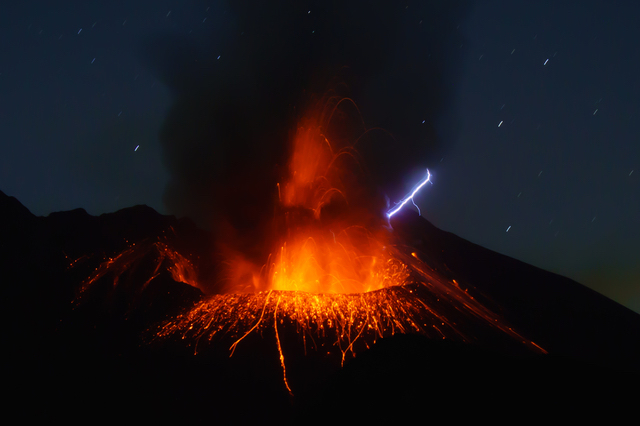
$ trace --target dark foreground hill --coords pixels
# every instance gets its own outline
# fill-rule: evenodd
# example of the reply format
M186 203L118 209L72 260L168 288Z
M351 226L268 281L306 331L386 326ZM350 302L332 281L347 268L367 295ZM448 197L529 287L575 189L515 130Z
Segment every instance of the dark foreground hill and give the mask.
M135 272L121 278L126 283L151 277L148 285L133 300L128 293L97 293L87 304L73 305L81 282L105 259L135 244L161 239L184 254L196 267L201 277L211 273L211 236L186 220L162 215L143 205L95 217L80 209L37 218L14 198L0 192L0 260L5 318L6 383L12 395L9 406L24 418L67 419L75 423L105 419L118 421L197 420L216 422L275 419L284 422L353 421L393 419L412 420L416 414L425 422L445 412L453 421L486 418L522 419L538 415L558 416L558 410L573 417L583 417L595 410L607 413L636 400L640 367L640 315L575 282L496 253L442 231L410 211L400 212L391 224L402 240L491 302L510 325L548 351L548 355L510 351L498 345L475 345L430 339L417 335L396 335L383 339L339 368L327 368L312 354L291 364L312 384L298 386L294 398L285 391L277 352L269 336L251 336L231 359L227 350L195 354L179 344L156 346L141 338L145 331L204 297L200 290L175 280L166 269L156 270L151 259L142 255Z

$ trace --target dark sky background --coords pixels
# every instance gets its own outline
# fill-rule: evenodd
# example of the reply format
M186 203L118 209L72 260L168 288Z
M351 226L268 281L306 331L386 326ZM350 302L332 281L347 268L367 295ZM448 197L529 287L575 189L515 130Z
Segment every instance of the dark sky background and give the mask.
M382 127L393 135L393 141L375 135L363 151L378 184L393 200L407 192L428 166L434 183L415 198L424 217L440 228L488 248L554 272L571 277L640 313L640 44L640 5L631 1L514 1L260 2L257 1L21 1L5 6L0 14L0 190L17 198L36 215L82 207L95 215L143 203L165 214L189 215L202 224L224 216L250 224L259 213L285 159L285 145L302 110L336 81L345 82L368 127Z

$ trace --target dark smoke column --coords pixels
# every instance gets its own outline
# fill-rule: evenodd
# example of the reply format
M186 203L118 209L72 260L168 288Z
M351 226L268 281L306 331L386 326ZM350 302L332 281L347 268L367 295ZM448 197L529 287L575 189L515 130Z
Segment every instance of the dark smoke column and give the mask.
M223 233L230 229L253 235L273 209L275 189L287 159L287 146L298 120L313 100L325 95L327 87L338 88L338 93L351 96L358 105L367 128L380 128L366 133L357 146L373 179L372 185L396 200L407 192L433 159L442 155L434 121L445 111L461 43L456 28L466 11L463 2L445 2L435 5L388 3L376 6L363 2L301 5L297 2L289 2L276 8L257 2L232 2L225 11L228 21L212 30L203 40L170 34L156 37L147 44L144 54L149 64L173 92L175 101L166 118L161 134L165 163L172 177L165 194L165 203L172 214L191 216L200 224Z

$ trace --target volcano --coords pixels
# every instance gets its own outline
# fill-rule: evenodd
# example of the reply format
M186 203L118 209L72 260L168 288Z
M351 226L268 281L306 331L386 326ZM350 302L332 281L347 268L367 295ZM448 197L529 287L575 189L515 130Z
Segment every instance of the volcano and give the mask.
M80 209L37 218L15 198L0 193L1 270L3 275L7 350L10 354L12 402L35 416L52 417L155 419L277 419L284 421L379 418L383 413L398 418L443 410L455 411L462 418L556 412L560 407L574 415L580 407L632 401L640 371L640 315L573 281L491 251L439 229L408 208L390 218L397 256L408 269L392 264L394 272L409 278L422 270L422 279L358 294L319 295L281 290L252 293L213 293L200 284L216 274L211 235L188 220L162 215L142 205L95 217Z

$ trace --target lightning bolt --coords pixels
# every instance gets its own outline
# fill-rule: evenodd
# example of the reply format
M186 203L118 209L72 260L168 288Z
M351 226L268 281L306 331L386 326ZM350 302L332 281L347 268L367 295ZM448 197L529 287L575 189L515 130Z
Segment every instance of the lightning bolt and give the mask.
M389 218L399 211L410 199L413 204L417 206L413 200L413 198L418 191L428 182L430 182L430 178L431 176L429 171L427 168L427 175L411 193L407 196L399 203L394 208L387 212L387 217ZM420 211L419 209L418 207L418 211Z

